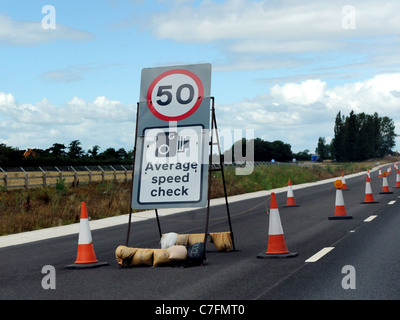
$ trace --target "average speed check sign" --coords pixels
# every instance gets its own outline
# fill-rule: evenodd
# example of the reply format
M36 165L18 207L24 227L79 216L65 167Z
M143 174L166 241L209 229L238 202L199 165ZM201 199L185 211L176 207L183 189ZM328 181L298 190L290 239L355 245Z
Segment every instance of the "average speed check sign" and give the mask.
M207 205L208 157L208 150L210 119L210 98L211 64L197 64L195 65L175 66L143 69L142 74L137 126L136 147L132 199L132 209L151 208L188 207L202 207Z

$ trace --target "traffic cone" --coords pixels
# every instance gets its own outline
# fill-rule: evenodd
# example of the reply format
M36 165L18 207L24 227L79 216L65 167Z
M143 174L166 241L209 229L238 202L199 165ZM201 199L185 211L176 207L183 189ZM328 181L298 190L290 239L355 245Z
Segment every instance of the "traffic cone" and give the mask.
M384 171L382 174L383 178L383 183L382 192L379 193L381 194L390 194L394 193L390 191L389 188L387 180L387 172Z
M398 168L395 170L397 171L396 178L396 183L395 188L400 188L400 173Z
M81 202L81 212L79 233L77 257L75 263L70 265L67 265L66 268L92 268L101 266L109 264L106 262L98 262L94 251L91 233L90 229L88 216L85 202Z
M337 190L336 191L335 207L334 216L329 217L330 220L339 219L350 219L354 218L352 216L348 216L345 207L342 191L342 181L339 179L334 182L334 184Z
M268 244L267 251L262 253L257 256L257 258L285 258L297 256L297 253L288 251L285 241L278 208L275 193L271 192L270 208L269 217L269 229Z
M388 166L387 175L390 175L391 171L391 166Z
M377 177L382 178L382 172L380 167L379 169L378 173L379 171L379 176Z
M292 186L290 178L289 177L288 183L287 196L287 200L286 205L282 206L285 207L297 207L300 206L296 204L295 201L293 193Z
M347 185L345 180L344 173L342 173L342 179L341 177L342 185L342 190L344 191L351 190L347 188Z
M378 201L374 201L373 194L372 195L371 180L370 178L367 174L366 182L365 193L365 197L364 202L361 202L361 204L374 203L378 203Z

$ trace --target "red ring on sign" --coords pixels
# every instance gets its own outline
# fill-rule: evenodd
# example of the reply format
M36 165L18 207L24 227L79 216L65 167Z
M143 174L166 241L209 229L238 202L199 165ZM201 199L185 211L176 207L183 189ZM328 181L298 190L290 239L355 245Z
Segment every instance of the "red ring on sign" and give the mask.
M182 120L190 116L198 109L202 102L204 94L204 89L201 81L197 75L187 70L183 69L174 69L165 72L156 77L149 87L147 94L147 104L151 112L158 118L165 121L177 121ZM197 100L193 107L190 110L183 114L178 116L166 116L158 112L155 108L153 104L151 99L153 90L157 83L163 78L172 74L183 74L188 76L194 80L198 88L198 95Z

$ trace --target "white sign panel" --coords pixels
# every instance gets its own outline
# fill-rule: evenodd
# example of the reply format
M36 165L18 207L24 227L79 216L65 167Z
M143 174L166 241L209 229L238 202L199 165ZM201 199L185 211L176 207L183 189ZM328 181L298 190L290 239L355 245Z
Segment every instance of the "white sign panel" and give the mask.
M211 64L197 64L196 65L176 66L153 68L146 68L142 70L140 97L138 113L133 190L132 195L132 208L137 209L147 208L202 207L207 205L208 156L210 117L210 98Z
M158 128L146 129L144 135L144 145L141 164L139 199L139 203L143 204L178 203L197 202L201 200L202 166L203 144L202 141L203 126L191 126L189 127L176 127Z

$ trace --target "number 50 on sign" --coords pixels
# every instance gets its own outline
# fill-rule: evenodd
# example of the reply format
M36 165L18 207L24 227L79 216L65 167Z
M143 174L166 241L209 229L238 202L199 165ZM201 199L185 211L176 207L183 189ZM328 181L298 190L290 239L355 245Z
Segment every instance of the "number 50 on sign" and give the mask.
M159 75L151 84L147 93L147 103L150 110L157 118L167 121L177 121L182 120L190 116L198 109L202 102L204 94L204 89L202 83L196 74L184 69L173 69L165 72Z

